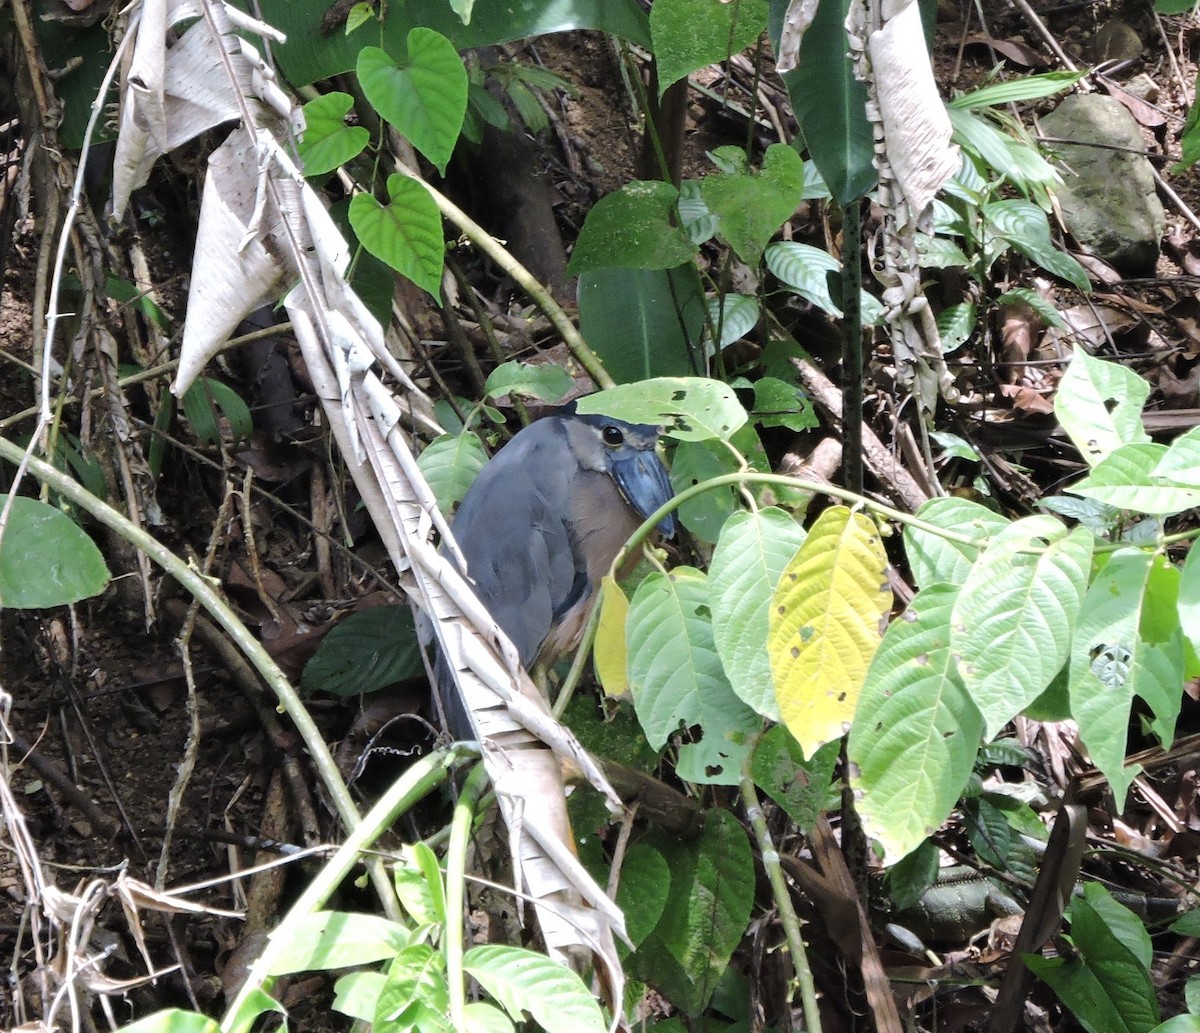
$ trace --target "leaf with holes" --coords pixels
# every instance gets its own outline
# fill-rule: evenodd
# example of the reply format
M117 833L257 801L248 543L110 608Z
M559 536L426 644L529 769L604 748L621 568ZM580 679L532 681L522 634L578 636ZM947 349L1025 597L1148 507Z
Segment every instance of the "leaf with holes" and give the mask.
M1142 425L1141 412L1150 391L1149 383L1125 366L1095 358L1078 348L1059 385L1054 402L1055 415L1089 465L1096 466L1122 445L1144 443L1150 440Z
M405 137L444 175L464 120L468 93L468 76L454 45L437 31L419 27L411 30L407 38L407 58L402 62L395 62L386 50L370 46L360 49L357 61L357 75L364 94L376 111Z
M960 677L951 646L951 614L961 591L955 586L940 584L921 590L902 615L889 625L866 677L847 747L858 810L868 835L883 847L885 866L896 863L932 835L951 813L970 777L983 730L983 718Z
M887 559L876 527L871 518L838 505L822 513L783 575L772 600L767 646L781 718L810 758L818 747L845 734L850 725L866 672L881 638L893 602L887 574Z
M1167 447L1156 443L1122 445L1100 462L1087 477L1065 490L1118 508L1156 516L1169 516L1200 505L1200 488L1181 487L1154 472L1167 453Z
M1083 527L1070 531L1054 517L1041 515L1020 519L998 533L969 572L953 610L951 644L957 656L959 674L985 719L985 737L993 739L1004 725L1038 697L1068 659L1072 631L1082 603L1091 562L1093 536Z
M689 734L679 749L677 774L693 783L736 784L749 738L761 728L761 719L733 694L714 644L707 579L701 571L681 566L667 574L653 572L640 584L632 600L627 625L629 680L636 713L651 747L658 749L683 728L699 726L701 740L692 742Z
M916 515L928 523L977 538L978 546L948 540L934 532L906 525L903 535L906 555L917 585L923 588L939 583L962 585L983 547L1010 523L1006 518L979 504L963 498L947 497L932 499L921 506Z
M1153 729L1166 746L1170 744L1181 703L1183 678L1183 642L1175 609L1178 601L1179 575L1164 558L1138 549L1124 547L1111 555L1107 563L1096 575L1084 599L1071 647L1070 672L1070 707L1090 756L1111 784L1118 813L1123 810L1126 791L1141 766L1124 767L1131 705L1135 694L1147 702L1154 714Z
M709 583L715 644L734 692L745 704L774 721L779 717L765 645L768 634L770 601L782 574L807 537L804 530L789 513L777 508L766 508L755 512L740 510L729 518L722 529L710 566Z
M747 422L747 414L730 387L718 381L694 377L660 377L633 384L622 385L580 398L577 403L578 412L588 414L605 414L630 422L661 426L667 435L682 441L699 441L716 438L727 440Z

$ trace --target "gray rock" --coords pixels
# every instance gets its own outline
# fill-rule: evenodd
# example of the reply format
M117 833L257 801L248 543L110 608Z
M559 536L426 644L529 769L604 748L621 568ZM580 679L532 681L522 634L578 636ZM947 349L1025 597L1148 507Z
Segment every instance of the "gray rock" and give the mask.
M1109 97L1092 94L1068 96L1057 109L1040 120L1043 135L1073 142L1049 144L1062 160L1065 187L1058 192L1067 228L1085 249L1126 274L1153 273L1165 225L1164 210L1156 195L1151 165L1143 155L1145 145L1135 119L1121 103Z

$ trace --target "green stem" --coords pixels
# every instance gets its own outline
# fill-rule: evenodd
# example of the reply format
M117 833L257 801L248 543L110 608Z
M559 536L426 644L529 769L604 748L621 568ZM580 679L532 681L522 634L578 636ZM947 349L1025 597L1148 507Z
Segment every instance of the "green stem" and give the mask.
M234 613L207 578L106 502L93 495L71 478L43 461L30 456L27 469L39 480L114 531L170 574L191 594L240 649L280 701L281 709L287 712L300 735L343 823L352 831L358 827L361 819L355 804L321 733L293 687L271 656ZM394 892L380 864L371 867L372 878L386 913L392 918L400 918ZM0 436L0 457L19 465L25 456L24 450Z
M445 954L449 995L449 1009L450 1027L457 1030L463 1029L466 998L464 967L464 916L466 858L472 823L480 800L487 791L489 784L485 767L481 761L472 769L459 795L453 815L446 858L446 895Z
M562 337L573 357L582 365L599 389L611 388L616 384L604 368L602 360L586 343L572 321L546 288L493 237L449 199L402 164L398 162L398 170L421 184L430 194L442 215L464 233L472 243L517 283L524 290L547 317Z
M799 985L805 1016L805 1029L814 1033L821 1033L821 1023L814 982L801 932L801 924L793 906L787 882L751 777L750 768L753 751L748 751L744 757L739 787L745 812L755 836L792 959L795 977Z
M413 764L383 795L304 890L272 934L262 952L253 964L246 982L229 1008L221 1024L222 1033L241 1033L248 1030L264 1009L261 997L257 993L270 981L272 968L281 953L294 947L289 928L323 906L359 860L364 850L393 825L397 817L427 795L432 789L445 780L449 771L459 760L456 750L436 751Z

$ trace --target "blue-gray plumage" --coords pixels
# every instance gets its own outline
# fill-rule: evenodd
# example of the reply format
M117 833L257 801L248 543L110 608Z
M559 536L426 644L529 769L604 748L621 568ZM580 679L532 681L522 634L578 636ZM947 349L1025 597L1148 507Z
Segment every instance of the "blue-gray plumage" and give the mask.
M656 451L658 429L601 416L576 414L572 405L523 429L487 464L468 491L451 524L464 558L477 595L512 641L524 666L529 670L539 661L552 662L577 644L600 581L633 531L673 495L666 469ZM443 665L438 665L443 701L455 736L469 736L457 696ZM673 513L658 523L658 530L670 538L677 529Z

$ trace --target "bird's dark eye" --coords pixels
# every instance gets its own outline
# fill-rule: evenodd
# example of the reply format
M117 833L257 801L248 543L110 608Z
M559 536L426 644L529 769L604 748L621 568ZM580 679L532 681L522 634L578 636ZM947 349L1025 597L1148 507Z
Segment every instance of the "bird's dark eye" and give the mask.
M602 437L605 444L614 447L618 446L624 443L624 436L621 430L617 427L613 425L606 425L602 430Z

